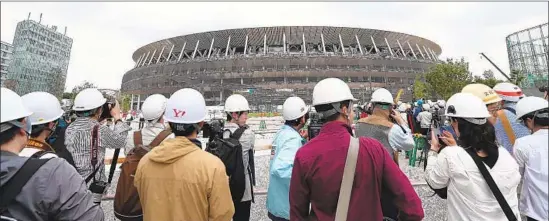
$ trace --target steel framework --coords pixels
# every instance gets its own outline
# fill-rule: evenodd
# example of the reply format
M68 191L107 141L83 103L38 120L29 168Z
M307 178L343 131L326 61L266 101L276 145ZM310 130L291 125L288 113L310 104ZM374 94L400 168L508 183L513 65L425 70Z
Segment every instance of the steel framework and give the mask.
M548 56L549 51L548 47L549 43L548 23L546 23L516 32L506 37L507 48L510 66L510 70L519 70L521 73L526 75L526 80L522 82L521 87L528 88L538 87L542 85L547 85L548 75Z

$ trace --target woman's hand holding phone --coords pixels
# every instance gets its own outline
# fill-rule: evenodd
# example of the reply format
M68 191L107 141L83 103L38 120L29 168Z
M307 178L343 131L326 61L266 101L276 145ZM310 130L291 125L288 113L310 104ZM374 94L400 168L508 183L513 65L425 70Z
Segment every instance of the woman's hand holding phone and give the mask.
M457 144L457 143L452 134L448 131L443 131L443 132L440 138L441 138L444 143L448 146L456 146Z

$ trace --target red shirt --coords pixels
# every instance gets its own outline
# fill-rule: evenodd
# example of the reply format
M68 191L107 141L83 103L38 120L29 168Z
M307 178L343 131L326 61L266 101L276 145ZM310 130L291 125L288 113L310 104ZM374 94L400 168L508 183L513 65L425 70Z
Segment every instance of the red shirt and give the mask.
M290 187L290 220L301 221L309 220L330 221L334 220L347 152L351 135L349 126L341 122L329 122L323 126L318 136L310 141L298 150L295 158ZM423 219L424 213L421 201L407 177L394 162L392 158L379 142L371 138L361 137L359 154L347 220L351 221L360 220L368 220L381 221L383 217L381 205L381 187L392 193L395 197L393 202L400 211L399 217L400 221L418 221ZM311 211L308 210L311 204Z

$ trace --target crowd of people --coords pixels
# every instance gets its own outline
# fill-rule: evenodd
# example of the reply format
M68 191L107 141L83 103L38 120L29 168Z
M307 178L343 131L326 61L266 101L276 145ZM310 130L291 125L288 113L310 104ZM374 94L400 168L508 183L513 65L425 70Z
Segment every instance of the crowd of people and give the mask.
M549 105L547 99L525 96L519 87L510 83L500 83L493 88L480 84L468 85L447 100L432 101L425 99L407 102L396 101L388 90L381 88L375 91L367 105L359 106L346 82L336 78L327 78L317 83L313 90L312 104L308 105L300 97L290 97L284 102L282 112L284 124L274 137L272 146L276 148L270 164L266 208L272 221L297 220L394 220L409 221L422 220L425 216L422 202L407 176L399 167L398 152L415 149L414 134L420 134L428 140L425 180L439 197L446 199L448 220L518 220L537 221L548 220L548 193ZM2 187L0 213L3 220L105 220L105 215L100 205L112 177L105 174L105 149L123 149L127 157L123 164L114 204L115 216L121 220L176 220L249 221L255 183L255 133L246 125L250 108L245 96L234 94L225 99L226 118L218 135L215 125L207 121L206 103L202 94L195 89L185 88L177 91L168 98L158 94L150 96L143 102L139 130L133 130L122 118L119 102L105 98L97 89L85 89L76 95L72 109L77 118L68 122L63 120L64 113L56 96L43 92L35 92L22 96L2 87L0 132L1 164L0 183ZM322 123L321 131L311 139L303 129L311 122L312 110ZM201 133L210 136L206 150L197 136Z

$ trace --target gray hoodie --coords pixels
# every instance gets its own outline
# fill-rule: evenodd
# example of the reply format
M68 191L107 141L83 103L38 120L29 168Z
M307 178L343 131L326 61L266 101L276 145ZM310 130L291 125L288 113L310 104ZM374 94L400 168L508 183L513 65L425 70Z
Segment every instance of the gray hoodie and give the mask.
M52 158L39 169L35 173L23 187L21 191L8 207L9 212L16 220L34 220L38 221L53 220L59 220L100 221L104 220L104 214L100 206L93 202L91 193L88 191L83 179L74 168L62 158ZM19 156L11 152L1 151L0 156L0 186L5 185L15 174L29 158Z

